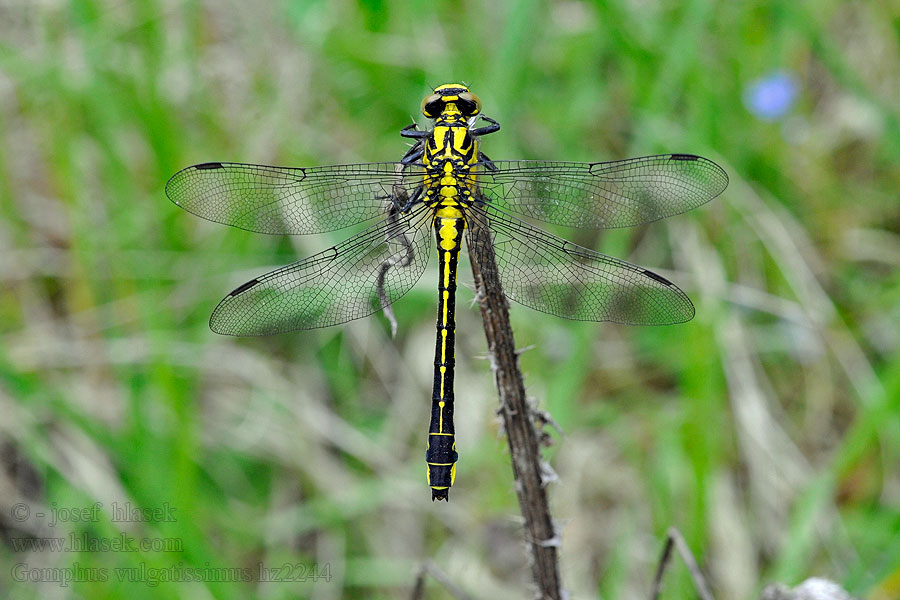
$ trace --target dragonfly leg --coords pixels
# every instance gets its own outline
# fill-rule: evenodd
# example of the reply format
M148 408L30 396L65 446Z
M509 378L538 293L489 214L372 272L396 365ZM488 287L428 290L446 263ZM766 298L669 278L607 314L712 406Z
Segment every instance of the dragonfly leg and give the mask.
M498 169L491 159L484 153L479 151L478 160L478 165L484 166L487 170L492 171L497 171Z
M415 139L419 140L426 137L431 133L427 131L418 130L418 124L414 122L400 130L400 135L403 137Z
M423 190L423 186L418 186L411 196L407 196L406 189L400 186L396 186L391 198L393 206L402 213L406 213L414 204L418 202Z
M415 144L409 149L400 162L406 166L422 158L424 154L424 139L430 135L430 131L424 131L418 130L418 124L414 122L400 130L400 135L403 137L417 140Z
M490 118L483 115L479 115L481 119L488 122L490 124L488 126L477 128L470 130L470 135L478 137L496 132L500 129L500 124L495 120Z
M421 159L424 155L424 145L422 142L418 142L409 149L400 162L404 165L409 165Z

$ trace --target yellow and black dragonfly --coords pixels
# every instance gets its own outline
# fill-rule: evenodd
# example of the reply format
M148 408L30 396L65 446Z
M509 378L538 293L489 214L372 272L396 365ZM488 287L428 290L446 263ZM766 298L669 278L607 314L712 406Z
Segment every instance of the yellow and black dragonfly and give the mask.
M537 310L569 319L651 325L679 323L693 318L694 308L688 297L670 281L645 269L577 245L530 224L532 220L574 228L606 229L633 226L675 215L702 205L724 191L728 175L712 161L690 154L666 154L609 162L588 163L490 159L478 150L478 138L499 130L499 123L480 114L481 102L464 84L441 85L422 101L422 113L434 122L430 130L419 130L414 123L400 132L415 142L400 162L293 168L220 162L193 165L172 176L165 189L173 203L205 219L264 234L317 234L373 221L369 227L324 251L251 280L229 293L214 310L209 325L217 333L239 336L264 335L336 325L371 314L386 307L409 291L424 272L435 236L439 265L437 334L431 421L426 454L428 482L434 499L445 500L454 481L457 458L453 420L453 390L456 269L466 227L487 233L470 238L469 253L483 263L496 261L498 280L507 298Z

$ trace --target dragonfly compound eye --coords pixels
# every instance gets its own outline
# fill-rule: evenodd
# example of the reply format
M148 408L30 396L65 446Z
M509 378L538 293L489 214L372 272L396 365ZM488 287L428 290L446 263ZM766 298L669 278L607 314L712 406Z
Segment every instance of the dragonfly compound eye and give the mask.
M464 116L473 116L479 114L481 109L481 101L476 95L470 92L463 92L458 95L457 105Z
M441 95L436 94L432 94L423 99L421 106L421 111L426 117L434 119L440 115L444 107L444 102Z

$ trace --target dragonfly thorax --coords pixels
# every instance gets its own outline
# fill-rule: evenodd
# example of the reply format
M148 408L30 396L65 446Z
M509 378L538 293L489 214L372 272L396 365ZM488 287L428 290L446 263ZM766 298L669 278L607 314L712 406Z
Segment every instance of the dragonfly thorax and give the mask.
M432 94L422 100L422 113L435 121L433 129L422 137L421 161L425 169L424 180L424 202L436 210L453 209L443 211L448 218L459 207L471 203L475 180L472 168L478 161L479 156L476 138L470 131L470 123L481 111L481 102L466 86L459 84L446 84L435 88Z
M425 188L425 203L440 208L464 206L470 204L474 178L471 166L476 163L478 155L477 143L470 133L464 121L457 125L436 125L430 136L426 139L422 161L426 171L424 180Z

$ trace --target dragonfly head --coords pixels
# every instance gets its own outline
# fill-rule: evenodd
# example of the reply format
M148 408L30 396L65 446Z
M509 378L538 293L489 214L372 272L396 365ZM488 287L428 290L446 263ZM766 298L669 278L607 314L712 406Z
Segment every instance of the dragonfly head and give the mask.
M423 115L431 119L436 119L442 115L452 115L467 118L479 114L481 107L481 100L464 85L460 84L446 84L435 88L432 94L423 99L421 107Z

